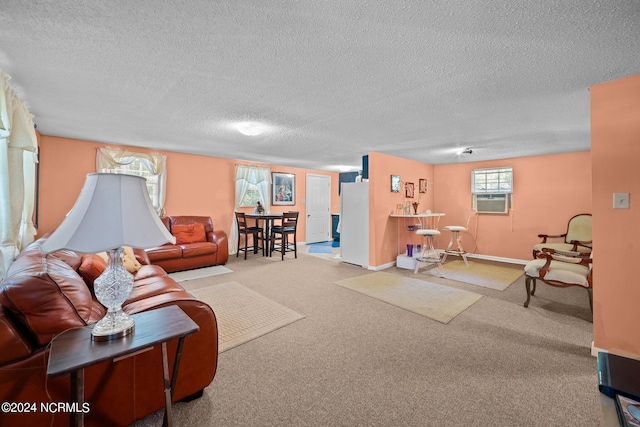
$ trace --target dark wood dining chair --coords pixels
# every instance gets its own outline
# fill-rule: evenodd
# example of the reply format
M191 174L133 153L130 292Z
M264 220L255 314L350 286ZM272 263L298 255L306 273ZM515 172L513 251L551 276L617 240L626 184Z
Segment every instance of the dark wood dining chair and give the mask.
M297 239L296 235L299 212L295 211L291 211L289 212L284 212L281 223L280 225L275 225L271 228L270 245L270 254L272 255L276 248L280 249L282 261L284 259L285 252L294 252L295 258L297 258ZM290 236L293 236L293 241L290 241ZM276 241L281 242L276 246Z
M259 248L262 250L262 254L264 257L264 245L260 246L259 243L264 241L264 232L261 226L248 226L245 213L241 212L235 212L236 220L237 220L238 234L237 250L236 255L238 257L240 251L244 251L244 259L246 259L248 250L253 250L253 254L257 254ZM252 246L248 246L248 238L249 234L253 236ZM240 246L242 234L244 237L244 247Z

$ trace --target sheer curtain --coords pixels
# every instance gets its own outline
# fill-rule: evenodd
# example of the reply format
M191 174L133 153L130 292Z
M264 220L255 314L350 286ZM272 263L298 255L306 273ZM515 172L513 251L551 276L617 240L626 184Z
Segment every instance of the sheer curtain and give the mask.
M100 147L97 152L96 159L96 172L103 172L116 168L118 166L128 165L138 159L147 171L152 175L158 175L158 205L156 208L159 215L163 215L166 195L166 156L158 153L138 153L111 147Z
M251 184L256 185L259 193L260 201L268 212L270 209L269 197L270 177L270 168L257 166L243 165L236 165L235 190L235 198L234 211L237 211ZM231 232L228 242L230 255L237 253L237 243L238 237L237 222L234 214L232 219Z
M37 140L32 117L25 103L8 84L9 77L0 71L0 277L3 277L7 269L17 254L26 246L33 241L36 231L32 220L35 202L34 198L35 190L35 164L37 160Z

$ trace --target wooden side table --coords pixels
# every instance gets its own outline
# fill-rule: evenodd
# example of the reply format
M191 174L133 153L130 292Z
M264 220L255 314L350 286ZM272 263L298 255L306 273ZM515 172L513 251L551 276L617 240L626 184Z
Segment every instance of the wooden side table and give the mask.
M77 403L77 407L82 409L84 402L84 368L106 361L125 357L160 344L162 351L162 368L164 383L165 409L164 425L172 426L171 403L185 337L199 331L199 326L177 306L170 306L136 314L132 316L135 322L135 329L132 334L111 341L99 342L91 340L91 326L65 331L54 338L51 343L47 372L49 378L70 374L70 402ZM167 349L167 342L178 338L178 343L172 375L169 376ZM84 412L71 413L70 425L80 426L84 425Z

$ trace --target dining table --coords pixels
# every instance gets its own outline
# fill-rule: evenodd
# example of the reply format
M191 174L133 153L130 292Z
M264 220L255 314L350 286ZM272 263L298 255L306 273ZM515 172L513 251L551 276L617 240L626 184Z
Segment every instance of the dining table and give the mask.
M284 218L282 213L250 213L245 215L246 218L251 219L255 219L255 223L257 227L261 226L260 224L261 220L263 222L262 227L264 231L264 236L263 243L265 250L264 252L265 256L270 256L271 230L276 220Z

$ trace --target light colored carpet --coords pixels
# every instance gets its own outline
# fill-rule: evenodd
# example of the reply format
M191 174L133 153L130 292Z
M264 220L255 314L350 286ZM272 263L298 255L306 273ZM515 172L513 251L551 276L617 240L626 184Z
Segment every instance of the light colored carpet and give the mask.
M218 323L219 345L219 353L223 352L304 318L304 316L236 282L229 282L191 291L195 297L211 306L215 313Z
M190 270L169 273L169 276L177 282L182 282L217 275L230 273L233 271L228 268L224 266L210 266L212 267L207 267Z
M458 260L443 264L443 272L438 269L429 270L429 274L448 279L502 291L506 289L519 278L523 275L524 271L522 267L518 269L498 266L469 261L469 266L465 265L464 261Z
M463 311L481 298L479 294L432 283L426 281L383 272L377 272L338 281L336 284L353 290L431 319L446 324Z

